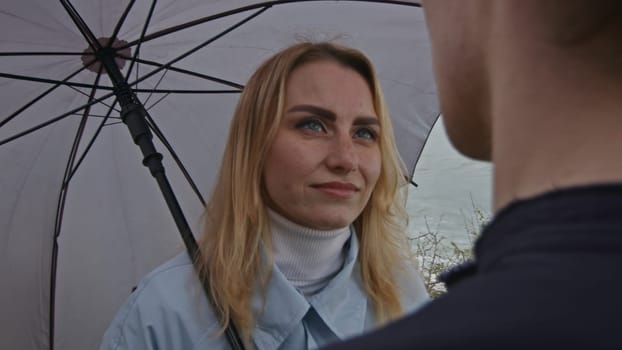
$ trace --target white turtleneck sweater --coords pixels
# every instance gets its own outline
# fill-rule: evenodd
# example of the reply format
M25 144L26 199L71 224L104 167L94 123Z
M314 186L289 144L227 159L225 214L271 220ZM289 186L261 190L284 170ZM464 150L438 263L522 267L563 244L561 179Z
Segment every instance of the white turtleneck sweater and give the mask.
M293 286L306 296L310 296L322 290L341 269L343 265L346 251L344 247L351 235L350 226L328 231L316 230L296 224L270 209L268 211L271 226L273 250L275 262L278 268Z

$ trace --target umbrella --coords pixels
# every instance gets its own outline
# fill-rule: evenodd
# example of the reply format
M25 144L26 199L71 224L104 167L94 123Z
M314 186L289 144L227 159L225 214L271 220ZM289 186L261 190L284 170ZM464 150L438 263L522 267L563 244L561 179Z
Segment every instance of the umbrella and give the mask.
M412 177L417 159L438 113L425 25L418 1L276 1L264 2L240 0L122 0L96 1L4 0L0 6L0 106L0 274L0 349L95 349L107 325L139 280L151 269L184 249L179 233L156 181L150 180L149 171L140 164L144 156L134 142L120 116L124 97L116 97L112 82L119 80L132 90L128 93L144 106L147 125L154 137L155 149L162 154L168 180L192 232L199 232L204 197L208 194L219 165L229 122L241 87L260 62L279 49L302 39L322 40L329 39L358 48L367 54L376 65L394 123L399 149ZM115 59L112 64L119 74L114 77L100 61L107 51Z

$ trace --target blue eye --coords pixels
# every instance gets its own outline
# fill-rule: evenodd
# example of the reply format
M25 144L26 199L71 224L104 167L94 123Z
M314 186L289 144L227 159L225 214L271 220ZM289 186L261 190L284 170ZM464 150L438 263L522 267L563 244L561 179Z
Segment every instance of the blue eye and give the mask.
M320 132L326 131L325 130L324 126L319 120L315 119L306 119L296 125L297 128L306 129L313 131Z
M368 139L371 140L375 140L377 137L376 133L372 130L368 128L360 128L355 131L354 136L358 138Z

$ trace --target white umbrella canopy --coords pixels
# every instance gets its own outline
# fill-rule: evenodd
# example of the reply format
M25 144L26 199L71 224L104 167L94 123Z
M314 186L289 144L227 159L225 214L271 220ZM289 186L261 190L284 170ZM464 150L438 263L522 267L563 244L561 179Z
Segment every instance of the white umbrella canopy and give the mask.
M83 64L94 60L93 54L83 54L89 46L61 2L46 0L2 0L0 13L0 176L0 349L95 349L107 325L143 275L184 248L158 186L141 163L142 156L119 117L120 108L111 90L111 80L94 66L87 70ZM376 65L394 123L400 153L412 175L417 159L438 114L425 22L417 1L277 1L264 3L240 0L81 1L76 0L70 3L97 39L117 36L112 46L126 49L117 51L117 64L148 112L151 126L159 130L166 140L154 139L157 150L162 153L167 175L194 234L198 234L203 205L196 191L206 198L218 170L230 119L241 87L264 58L301 39L330 39L363 50ZM197 185L194 191L179 164ZM180 161L175 163L171 148Z

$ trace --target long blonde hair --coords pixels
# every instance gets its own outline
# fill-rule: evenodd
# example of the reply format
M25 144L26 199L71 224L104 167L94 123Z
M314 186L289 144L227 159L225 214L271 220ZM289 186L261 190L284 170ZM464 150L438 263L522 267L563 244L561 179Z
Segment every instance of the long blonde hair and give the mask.
M288 47L265 61L250 78L241 95L233 117L219 174L206 209L203 235L199 244L203 258L198 262L203 277L208 279L211 295L216 307L215 313L222 317L222 331L230 320L236 325L245 342L249 343L256 316L251 311L251 295L257 285L265 287L271 271L272 251L261 246L270 247L271 242L262 177L263 165L281 120L287 79L296 68L308 62L327 60L335 61L358 72L369 84L380 126L379 146L381 154L381 173L367 206L354 223L360 244L359 263L364 287L373 305L377 321L384 322L399 316L402 311L399 292L395 276L398 269L403 266L408 253L405 231L407 216L404 208L405 202L402 189L405 185L404 168L397 153L392 128L380 87L372 64L362 53L354 49L326 42L316 43L305 42Z

